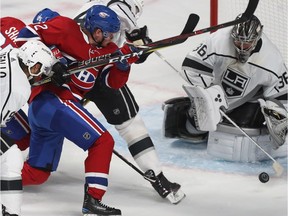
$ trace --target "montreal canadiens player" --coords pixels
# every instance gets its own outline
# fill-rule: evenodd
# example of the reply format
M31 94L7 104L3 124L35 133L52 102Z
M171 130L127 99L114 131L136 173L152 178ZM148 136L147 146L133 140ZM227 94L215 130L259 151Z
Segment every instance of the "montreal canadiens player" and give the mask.
M29 123L31 126L31 139L29 153L29 159L24 163L24 167L22 171L23 185L43 184L49 177L51 173L57 169L61 154L64 137L68 139L84 150L89 152L85 162L85 194L82 211L83 215L121 215L121 210L110 207L102 203L102 198L107 190L109 169L114 143L113 138L103 125L84 108L79 102L87 91L93 86L96 78L101 79L104 83L112 88L119 88L123 86L129 77L130 68L130 64L126 60L96 68L92 68L86 71L71 75L71 82L56 86L49 83L34 87L33 89L28 112L29 114ZM119 31L120 22L116 14L106 6L98 5L90 8L85 19L83 31L87 33L89 40L93 41L93 45L89 45L85 40L79 27L75 21L67 17L57 15L42 23L39 17L35 19L38 23L29 25L20 32L16 42L20 44L32 38L40 40L51 47L53 52L62 62L64 57L66 62L78 60L78 62L83 61L95 60L99 57L103 58L106 54L131 52L130 46L119 48L112 40L115 33ZM139 57L134 57L135 62ZM49 12L46 8L44 11ZM133 61L133 58L128 60Z
M220 115L219 109L223 109L230 118L239 126L245 129L246 133L255 140L267 151L275 157L287 156L287 107L287 85L288 79L287 68L279 51L263 32L264 27L255 15L248 21L213 33L202 43L187 55L183 62L181 76L191 85L185 85L184 89L189 97L171 99L164 103L164 129L166 137L182 139L193 142L208 142L207 152L216 157L231 161L252 162L268 159L254 144L227 120Z
M108 87L98 80L96 82L92 90L85 95L84 103L88 101L93 101L98 108L104 115L107 120L110 124L115 125L115 127L121 136L127 143L129 150L135 161L144 173L150 178L155 179L155 182L151 183L154 188L162 198L167 198L171 203L175 204L181 201L185 196L185 195L180 188L181 186L177 183L170 182L163 173L162 167L157 155L154 144L142 119L139 113L139 107L132 93L127 84L121 88L116 90ZM130 0L122 1L118 0L114 1L108 0L90 0L77 12L74 19L81 25L85 19L86 13L87 10L94 5L106 5L114 11L116 12L121 22L120 30L116 35L113 40L120 47L124 45L127 41L137 46L146 44L152 42L148 35L147 25L139 29L137 22L143 11L144 1L142 0ZM141 63L145 61L147 56L143 55L136 63ZM111 100L106 100L107 96Z

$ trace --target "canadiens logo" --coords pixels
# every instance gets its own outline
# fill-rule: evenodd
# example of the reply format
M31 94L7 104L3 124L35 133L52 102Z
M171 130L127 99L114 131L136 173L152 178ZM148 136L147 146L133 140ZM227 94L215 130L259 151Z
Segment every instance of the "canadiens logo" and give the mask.
M100 12L99 15L102 19L103 18L109 17L109 15L108 14L104 12Z
M79 88L85 90L85 91L88 90L92 89L92 88L94 85L96 79L97 73L98 75L98 70L94 68L89 68L91 69L84 70L75 74L71 77L71 81Z
M244 96L243 95L248 85L250 79L249 77L239 73L238 72L233 70L230 68L228 68L224 74L222 80L222 86L226 94L227 98L232 98Z

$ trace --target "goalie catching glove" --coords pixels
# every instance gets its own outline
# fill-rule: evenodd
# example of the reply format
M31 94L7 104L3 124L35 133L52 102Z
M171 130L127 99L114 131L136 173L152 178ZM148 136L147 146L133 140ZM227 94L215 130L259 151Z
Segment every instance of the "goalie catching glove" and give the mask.
M258 99L259 102L261 107L261 110L264 116L266 123L266 125L268 129L270 134L274 140L273 145L274 143L274 149L277 149L285 143L285 141L287 134L287 123L288 125L287 116L287 111L285 108L279 101L271 99L269 100Z

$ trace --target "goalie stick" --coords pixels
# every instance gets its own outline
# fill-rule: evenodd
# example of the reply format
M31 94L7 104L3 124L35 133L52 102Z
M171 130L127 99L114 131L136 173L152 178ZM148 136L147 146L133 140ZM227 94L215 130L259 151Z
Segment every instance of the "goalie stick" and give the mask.
M173 37L168 38L147 44L138 52L134 52L124 55L115 55L111 53L110 55L107 54L108 57L101 60L99 60L99 57L85 61L79 62L79 66L68 71L70 75L89 68L96 67L125 60L132 57L139 56L153 52L156 50L167 47L179 44L184 42L190 37L213 31L220 29L238 24L249 20L253 15L257 7L259 0L249 0L247 7L245 11L240 18L225 23L210 27L199 30L193 31L197 24L199 19L199 16L195 14L190 14L186 24L181 34ZM48 77L44 79L34 83L33 86L38 86L50 82L52 78Z

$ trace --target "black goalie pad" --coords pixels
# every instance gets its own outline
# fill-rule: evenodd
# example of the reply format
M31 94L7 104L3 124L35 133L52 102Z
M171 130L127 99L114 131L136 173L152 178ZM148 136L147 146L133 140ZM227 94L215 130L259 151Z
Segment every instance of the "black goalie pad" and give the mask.
M248 102L236 108L227 114L238 126L245 128L264 128L263 124L265 120L263 115L261 111L261 107L260 107L259 103L252 103ZM231 124L228 120L224 119L223 122L224 123L228 124L232 125Z
M164 137L169 138L176 138L195 144L202 143L207 140L207 134L209 133L199 134L192 134L187 131L186 127L186 123L188 116L188 111L191 105L191 101L190 101L189 97L176 97L178 98L173 98L168 100L164 102L162 108L164 111L163 129Z
M184 129L185 127L186 121L187 119L186 114L189 108L191 103L189 98L187 97L180 97L178 98L173 98L168 100L164 102L162 108L164 111L164 121L163 126L164 132L164 136L168 138L174 138L179 137L179 130Z

